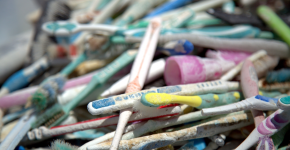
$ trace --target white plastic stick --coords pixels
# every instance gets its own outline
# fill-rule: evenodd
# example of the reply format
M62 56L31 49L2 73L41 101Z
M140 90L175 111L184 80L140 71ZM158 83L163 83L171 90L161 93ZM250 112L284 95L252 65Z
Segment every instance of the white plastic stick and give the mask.
M140 91L144 85L146 77L148 73L150 65L154 55L157 44L157 42L161 27L161 19L157 18L156 18L151 21L151 22L147 29L145 36L142 42L130 73L130 77L128 85L126 91L126 93L130 93L138 91ZM120 111L120 115L117 127L115 136L114 136L110 150L117 150L120 141L126 125L133 111L131 108L124 110Z

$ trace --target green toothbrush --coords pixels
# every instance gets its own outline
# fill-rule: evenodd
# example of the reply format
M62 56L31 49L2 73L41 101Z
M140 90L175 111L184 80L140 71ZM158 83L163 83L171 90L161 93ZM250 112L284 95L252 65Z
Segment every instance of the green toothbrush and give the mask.
M275 31L288 45L289 47L290 45L290 29L286 23L282 21L283 20L268 7L266 6L260 6L259 8L258 6L257 12L261 19Z

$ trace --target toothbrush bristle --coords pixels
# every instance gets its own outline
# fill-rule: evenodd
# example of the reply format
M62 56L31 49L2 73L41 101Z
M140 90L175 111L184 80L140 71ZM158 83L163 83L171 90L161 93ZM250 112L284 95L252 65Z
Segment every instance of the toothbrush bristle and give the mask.
M54 102L56 98L58 93L56 92L59 91L64 86L66 79L64 76L56 76L58 77L53 77L49 79L41 85L37 91L33 94L32 98L32 102L36 107L38 110L42 110L46 108L48 104Z
M287 105L290 104L290 96L286 96L288 97L284 97L279 100L282 102L282 103Z
M44 123L44 126L49 127L56 121L60 118L65 114L63 111L61 111L49 119Z
M32 99L31 99L34 106L36 106L37 110L43 110L45 107L46 109L47 103L46 93L42 92L44 91L39 90L37 91L33 94Z
M53 106L47 110L42 114L39 116L38 116L36 121L32 123L32 128L36 128L45 124L51 119L55 117L56 116L58 115L56 114L63 113L62 110L61 106L60 105L56 105L54 106Z
M76 150L79 148L77 147L72 145L61 140L57 140L53 142L52 141L51 148L53 150Z

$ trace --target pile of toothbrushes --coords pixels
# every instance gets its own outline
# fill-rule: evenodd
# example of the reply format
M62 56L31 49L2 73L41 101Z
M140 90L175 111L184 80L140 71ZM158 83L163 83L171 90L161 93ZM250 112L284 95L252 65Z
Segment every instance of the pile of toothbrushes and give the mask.
M255 149L260 150L289 149L290 113L290 2L285 0L119 0L39 0L39 11L33 12L27 18L35 30L17 35L13 41L0 45L0 75L1 79L0 102L0 150L115 150L119 149L146 150L202 150Z

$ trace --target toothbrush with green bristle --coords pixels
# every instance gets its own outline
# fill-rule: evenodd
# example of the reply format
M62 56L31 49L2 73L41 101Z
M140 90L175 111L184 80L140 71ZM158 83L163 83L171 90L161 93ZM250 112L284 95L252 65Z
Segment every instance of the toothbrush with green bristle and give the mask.
M37 90L32 96L31 100L32 104L36 107L37 110L42 110L46 108L48 104L54 102L57 96L58 91L61 90L65 83L68 75L81 63L87 59L87 55L84 53L82 54L81 54L72 62L67 66L58 74L43 81Z
M82 92L78 95L71 101L64 106L62 106L58 103L53 105L52 107L48 109L42 114L38 116L36 121L32 124L32 128L35 128L40 126L43 125L47 127L51 127L55 126L59 124L67 117L68 117L70 111L73 109L86 97L95 89L101 86L112 76L120 70L131 62L133 61L136 56L137 52L136 50L128 50L100 71L94 75L90 82Z

